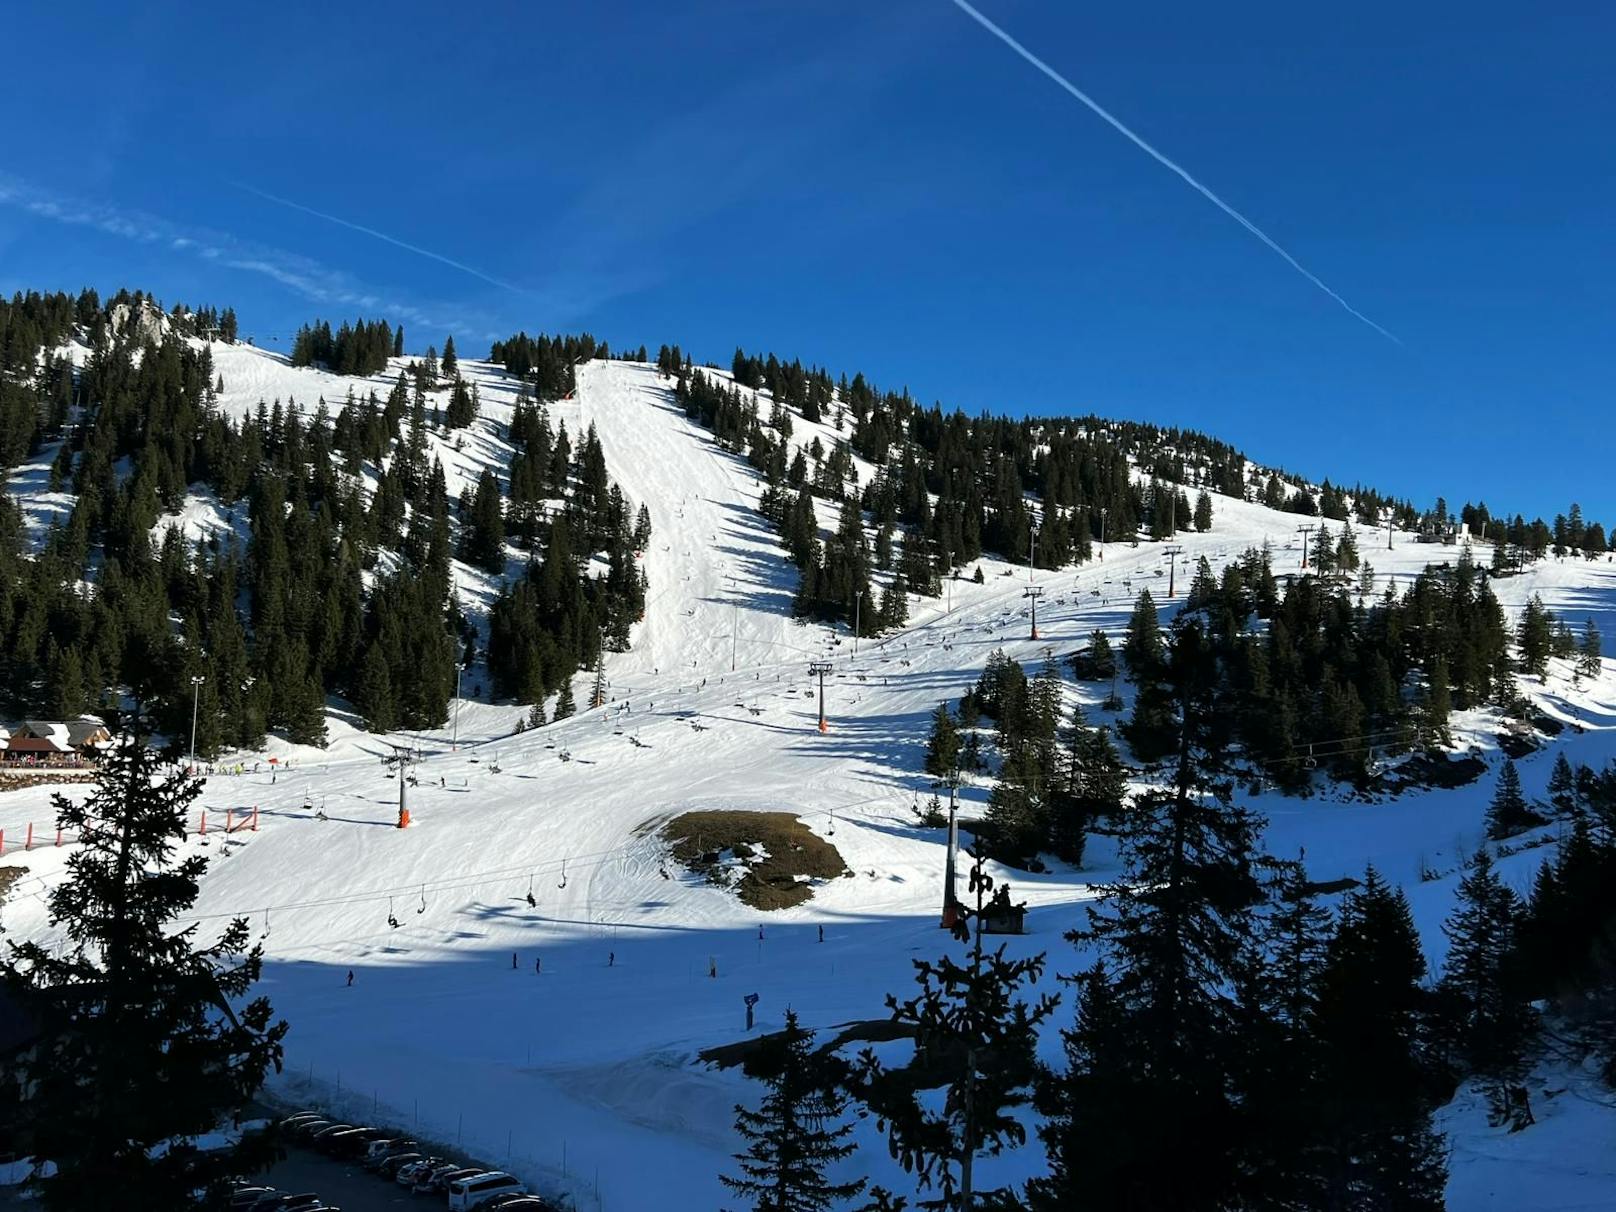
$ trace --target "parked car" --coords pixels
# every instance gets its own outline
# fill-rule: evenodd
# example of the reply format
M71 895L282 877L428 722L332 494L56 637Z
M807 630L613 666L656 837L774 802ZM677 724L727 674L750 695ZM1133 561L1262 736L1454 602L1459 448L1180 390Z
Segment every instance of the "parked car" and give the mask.
M335 1121L322 1117L303 1121L295 1125L291 1131L293 1135L300 1139L307 1139L315 1133L329 1127L336 1126Z
M295 1130L303 1124L313 1120L327 1118L319 1112L303 1111L287 1116L280 1121L279 1126L282 1130L289 1131Z
M380 1172L383 1164L387 1160L407 1154L419 1154L419 1144L414 1141L372 1141L367 1147L365 1155L361 1159L361 1164L364 1168L373 1172Z
M244 1209L257 1202L261 1198L276 1194L276 1189L263 1185L243 1184L237 1186L229 1197L228 1205L230 1209Z
M322 1143L326 1151L337 1157L358 1157L363 1156L370 1143L385 1134L383 1130L371 1127L361 1127L329 1135Z
M446 1194L449 1184L456 1180L472 1177L486 1172L480 1167L472 1167L454 1163L431 1172L425 1183L417 1182L415 1189L417 1193Z
M321 1147L321 1142L326 1138L339 1132L350 1130L355 1126L343 1123L331 1123L324 1127L311 1132L306 1132L307 1139L317 1148Z
M449 1164L444 1158L433 1156L425 1156L399 1168L394 1176L400 1185L413 1187L418 1178L431 1172L432 1170Z
M499 1196L481 1205L478 1212L555 1212L542 1198L529 1194L514 1194L509 1196Z
M505 1172L492 1171L452 1180L445 1186L450 1212L467 1212L471 1209L482 1207L497 1196L526 1193L526 1189L520 1180Z
M408 1150L401 1153L388 1155L375 1162L374 1171L386 1179L395 1179L401 1169L425 1160L425 1156L417 1150Z
M366 1163L397 1153L417 1149L417 1142L405 1138L385 1136L368 1141L363 1158Z
M305 1212L323 1203L319 1196L311 1191L297 1194L277 1194L267 1197L252 1205L250 1212Z

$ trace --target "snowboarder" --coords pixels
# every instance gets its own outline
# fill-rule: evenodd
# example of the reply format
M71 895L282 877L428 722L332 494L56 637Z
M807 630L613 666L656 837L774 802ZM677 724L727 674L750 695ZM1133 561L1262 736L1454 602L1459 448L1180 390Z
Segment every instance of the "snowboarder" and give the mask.
M818 941L821 945L824 941L824 930L823 925L819 925L818 930Z
M518 956L516 952L513 952L512 957L512 970L516 970L518 967Z
M717 973L716 960L714 957L710 957L709 962L709 978L716 978Z
M354 973L351 969L347 971L346 980L346 984L349 988L354 984Z
M614 967L615 963L615 951L609 951L608 960L608 967Z
M535 957L535 975L542 975L542 957Z

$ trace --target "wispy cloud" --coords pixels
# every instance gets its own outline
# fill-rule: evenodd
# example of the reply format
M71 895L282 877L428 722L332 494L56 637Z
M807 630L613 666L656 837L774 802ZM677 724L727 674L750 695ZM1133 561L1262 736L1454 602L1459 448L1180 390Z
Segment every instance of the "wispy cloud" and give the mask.
M53 193L18 177L0 173L0 205L55 223L94 230L114 237L192 255L226 269L262 276L313 302L385 315L417 327L491 340L504 335L493 317L479 311L444 303L424 305L398 297L396 293L368 285L343 272L304 255L208 229L184 227L157 216L105 203L94 202Z
M419 256L448 266L482 281L516 294L533 295L537 292L493 276L472 266L430 250L407 242L375 229L273 194L242 182L230 182L234 187L279 205L366 235Z
M957 7L1027 62L1158 162L1171 171L1244 228L1288 264L1291 268L1333 300L1348 313L1378 333L1399 345L1403 344L1399 338L1358 310L1263 231L1178 164L1166 156L1012 36L965 0L951 0Z

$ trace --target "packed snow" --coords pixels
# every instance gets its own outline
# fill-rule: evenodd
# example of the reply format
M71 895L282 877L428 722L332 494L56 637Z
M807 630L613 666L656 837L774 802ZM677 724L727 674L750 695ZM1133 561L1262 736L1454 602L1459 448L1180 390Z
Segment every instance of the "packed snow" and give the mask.
M432 733L369 736L334 703L329 749L300 749L273 738L264 753L232 755L204 785L210 832L187 842L213 859L196 913L205 932L244 914L262 935L268 959L263 989L293 1026L273 1097L401 1125L502 1167L581 1208L717 1207L734 1151L733 1104L757 1097L739 1071L700 1064L697 1051L744 1037L743 995L760 994L758 1031L778 1028L788 1007L816 1030L884 1016L883 995L912 987L912 959L938 954L944 833L920 826L914 808L932 793L920 769L931 711L964 692L997 647L1032 669L1081 645L1096 626L1118 635L1141 588L1170 607L1161 545L1110 541L1101 558L1076 569L1029 571L984 558L982 585L962 576L941 599L912 599L909 626L875 642L790 617L795 571L755 505L762 487L746 463L717 449L681 412L653 366L603 361L581 367L577 398L549 406L575 439L594 423L613 479L652 514L649 600L630 652L609 656L610 703L516 736L522 707L487 702L470 680L450 726ZM1487 715L1460 718L1455 741L1482 749L1491 772L1475 786L1372 803L1339 795L1256 797L1274 854L1305 856L1314 880L1358 876L1369 862L1407 889L1435 965L1462 855L1477 848L1498 759ZM1538 1125L1514 1137L1490 1128L1465 1093L1442 1118L1453 1145L1450 1205L1456 1211L1595 1207L1616 1185L1608 1142L1612 1120L1584 1077L1546 1072ZM840 851L851 874L819 884L805 905L765 915L668 861L658 825L694 808L792 811ZM1046 985L1085 962L1062 938L1096 883L1117 874L1111 848L1097 842L1083 871L993 871L1033 908L1013 951L1050 951ZM1211 532L1180 535L1179 596L1202 555L1216 568L1267 541L1279 574L1301 565L1296 516L1217 496ZM356 381L294 367L261 349L214 346L225 408L242 416L263 398L338 405ZM1616 636L1616 565L1567 559L1494 583L1504 605L1517 609L1535 592L1576 627L1587 616ZM1613 756L1616 682L1608 660L1604 677L1574 686L1565 668L1527 691L1572 726L1555 743L1594 766ZM483 415L461 443L437 442L454 495L486 466L501 466L514 384L494 365L462 360L481 393ZM28 869L4 905L12 936L52 937L43 902L71 847L11 853L5 862ZM1383 586L1460 552L1359 530L1360 550ZM843 1171L911 1190L868 1120ZM0 795L6 841L53 820L45 788ZM1022 1181L1043 1166L1037 1143L978 1166L983 1182ZM55 508L36 469L22 468L10 483L37 525ZM384 761L398 744L420 749L406 791L412 825L396 829L401 783ZM233 524L200 497L177 520L195 534ZM1520 762L1527 795L1541 795L1554 745ZM1544 849L1507 857L1500 870L1524 890ZM824 735L809 660L830 660ZM1098 722L1103 687L1066 678ZM1024 592L1030 582L1044 589L1033 641ZM982 780L964 790L967 816L986 805ZM257 809L258 830L223 828ZM468 595L495 587L465 570ZM1059 1033L1047 1030L1042 1049L1055 1060ZM396 368L373 380L384 395Z

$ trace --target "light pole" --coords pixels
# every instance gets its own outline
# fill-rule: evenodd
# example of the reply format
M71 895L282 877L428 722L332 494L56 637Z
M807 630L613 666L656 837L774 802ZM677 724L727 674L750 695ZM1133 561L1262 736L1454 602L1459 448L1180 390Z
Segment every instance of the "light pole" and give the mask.
M824 683L825 675L831 671L831 664L827 661L815 661L810 664L810 676L817 676L819 681L819 711L818 730L822 733L828 732L825 710Z
M199 687L206 680L200 675L193 675L190 679L193 689L193 715L190 746L190 765L194 769L196 762L196 736L198 712Z
M458 714L460 706L461 692L461 676L465 667L463 662L456 662L456 681L454 710L452 720L452 731L451 752L456 751L458 746Z
M1100 508L1101 519L1100 544L1100 551L1099 558L1103 563L1103 556L1106 539L1106 522L1108 511L1107 507Z
M1309 536L1316 527L1311 525L1297 527L1297 532L1301 534L1303 539L1303 543L1301 561L1301 568L1305 570L1308 566L1308 546Z
M1035 525L1030 527L1029 551L1029 584L1032 582L1035 565L1035 555L1036 541L1039 531L1039 527Z

